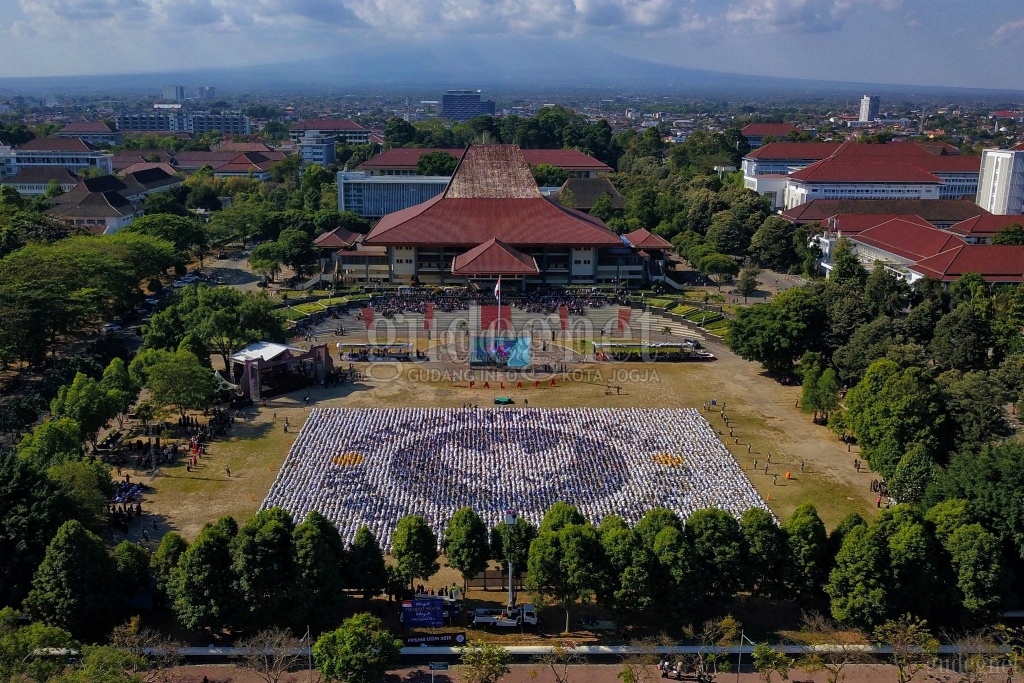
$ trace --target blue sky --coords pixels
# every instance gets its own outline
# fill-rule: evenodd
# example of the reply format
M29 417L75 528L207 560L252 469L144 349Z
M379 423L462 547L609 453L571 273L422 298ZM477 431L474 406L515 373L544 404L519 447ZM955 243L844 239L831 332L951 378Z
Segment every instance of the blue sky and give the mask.
M529 37L531 46L564 43L597 45L617 53L680 66L768 76L1024 90L1020 69L1024 59L1024 3L1020 0L0 0L0 75L10 77L156 71L187 68L248 65L298 60L361 50L368 56L394 45L489 41L514 49L518 38Z

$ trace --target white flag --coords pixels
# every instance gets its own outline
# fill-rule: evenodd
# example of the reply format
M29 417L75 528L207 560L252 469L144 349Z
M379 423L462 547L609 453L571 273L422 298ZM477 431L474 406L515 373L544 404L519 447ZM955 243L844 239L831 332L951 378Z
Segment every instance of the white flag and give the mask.
M495 286L494 293L495 298L499 298L501 291L501 279L500 274L497 282Z

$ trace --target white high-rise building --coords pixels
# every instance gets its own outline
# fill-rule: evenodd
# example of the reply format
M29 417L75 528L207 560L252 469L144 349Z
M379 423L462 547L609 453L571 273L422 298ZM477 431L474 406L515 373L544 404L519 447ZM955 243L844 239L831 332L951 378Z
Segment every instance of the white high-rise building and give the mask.
M183 102L185 99L184 86L178 85L165 85L162 89L162 99L171 102Z
M866 95L861 98L859 117L859 122L870 122L876 120L879 116L880 98L877 96Z
M976 203L992 214L1001 215L1015 215L1024 213L1024 151L988 149L982 151L981 165Z

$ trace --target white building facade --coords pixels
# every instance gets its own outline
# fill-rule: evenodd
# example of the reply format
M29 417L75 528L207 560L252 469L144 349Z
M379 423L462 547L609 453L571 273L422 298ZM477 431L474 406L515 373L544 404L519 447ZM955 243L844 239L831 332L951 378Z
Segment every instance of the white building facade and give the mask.
M982 153L981 168L976 199L977 204L992 214L1001 215L1024 213L1024 151L985 149Z
M433 198L442 193L452 178L445 176L376 176L363 172L339 172L337 175L338 211L352 211L364 217L379 218L391 213L419 204Z

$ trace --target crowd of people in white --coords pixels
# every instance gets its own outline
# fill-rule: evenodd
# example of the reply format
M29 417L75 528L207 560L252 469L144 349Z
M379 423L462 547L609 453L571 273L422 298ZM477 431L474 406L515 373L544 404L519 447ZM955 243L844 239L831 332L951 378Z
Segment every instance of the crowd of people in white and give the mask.
M621 515L631 526L653 507L668 507L684 518L697 509L718 507L738 516L751 507L767 508L708 422L695 409L489 409L465 408L315 409L303 427L262 507L282 506L300 520L314 508L332 520L346 541L351 541L362 524L368 525L384 548L389 548L392 532L403 515L422 514L440 538L447 521L459 507L469 506L479 513L489 527L501 522L505 510L511 508L536 525L548 507L559 500L574 504L595 524L609 514Z

